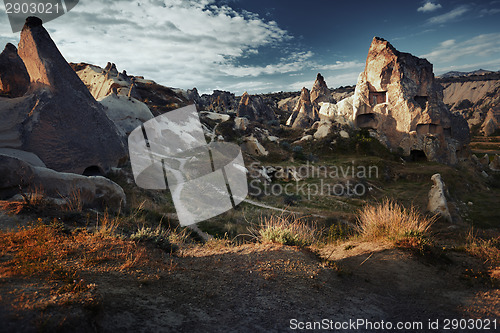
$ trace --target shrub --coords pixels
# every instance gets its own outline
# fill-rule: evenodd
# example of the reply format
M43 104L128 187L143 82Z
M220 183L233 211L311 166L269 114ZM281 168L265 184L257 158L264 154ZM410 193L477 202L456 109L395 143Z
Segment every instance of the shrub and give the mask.
M288 216L274 216L267 217L261 220L258 230L253 232L256 238L264 242L270 242L293 246L307 246L312 244L318 240L319 233L315 225L311 225L292 215Z
M413 206L408 209L390 200L386 199L380 204L373 206L365 206L358 217L357 231L364 237L369 238L385 238L397 241L405 238L424 237L428 234L429 229L436 219L436 217L429 218L422 215Z
M159 248L167 252L173 253L178 249L176 245L172 244L170 240L170 236L171 236L169 231L162 228L160 224L154 229L147 227L142 227L136 232L130 236L130 239L138 242L150 242Z

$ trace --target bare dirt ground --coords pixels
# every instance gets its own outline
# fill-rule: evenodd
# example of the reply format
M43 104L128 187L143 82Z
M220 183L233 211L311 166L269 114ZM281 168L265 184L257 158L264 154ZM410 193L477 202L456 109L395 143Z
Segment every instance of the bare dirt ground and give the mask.
M290 319L306 322L327 320L344 321L363 319L374 321L401 321L422 322L424 326L431 320L450 318L500 318L500 291L467 272L482 264L468 255L458 252L449 252L444 256L423 256L395 248L389 244L352 241L311 250L272 244L250 244L238 246L228 246L216 241L205 244L185 247L173 256L157 249L144 248L143 255L133 260L139 264L117 270L114 263L108 262L82 274L83 279L94 286L79 296L78 301L64 300L65 294L52 295L53 286L48 282L4 276L0 278L0 332L30 332L43 331L82 332L276 332L291 331ZM148 265L140 265L139 260L144 260Z

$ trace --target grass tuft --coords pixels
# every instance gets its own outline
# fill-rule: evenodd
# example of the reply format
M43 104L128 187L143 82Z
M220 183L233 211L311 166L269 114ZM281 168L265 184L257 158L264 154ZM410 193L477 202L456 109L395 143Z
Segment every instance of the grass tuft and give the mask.
M307 246L315 243L318 239L320 234L317 228L314 224L309 224L293 215L285 216L281 216L274 215L264 218L262 218L257 230L251 230L251 232L256 238L262 242L270 242L293 246Z
M393 201L386 199L382 203L372 206L366 206L362 209L358 218L357 230L363 238L373 239L384 238L395 241L399 241L412 238L418 239L427 236L432 225L436 220L436 217L427 217L418 212L415 207L406 208Z

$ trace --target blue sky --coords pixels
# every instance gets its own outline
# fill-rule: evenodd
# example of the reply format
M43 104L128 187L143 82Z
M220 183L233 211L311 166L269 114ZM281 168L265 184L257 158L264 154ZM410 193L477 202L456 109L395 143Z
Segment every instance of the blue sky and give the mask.
M113 1L81 0L69 14L44 24L68 61L92 63L104 67L108 61L115 62L119 70L125 69L129 74L145 76L167 86L185 89L195 87L201 92L210 92L214 89L229 90L237 94L300 90L304 86L310 88L318 72L322 72L330 88L354 84L363 68L370 42L375 35L389 40L398 50L426 58L433 63L436 75L453 70L466 71L480 69L500 70L500 1L478 1L472 2L455 0L409 1L342 1L320 0L299 1L255 0L117 0ZM0 43L18 43L19 37L10 30L4 7L0 5Z

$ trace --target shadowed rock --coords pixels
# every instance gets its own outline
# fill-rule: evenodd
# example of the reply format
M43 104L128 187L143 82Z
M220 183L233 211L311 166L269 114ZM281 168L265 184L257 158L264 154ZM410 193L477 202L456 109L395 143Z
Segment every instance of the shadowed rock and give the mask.
M8 43L3 51L0 55L0 94L10 97L19 97L24 95L27 91L29 86L30 80L28 73L24 64L17 52L17 48L13 44Z
M264 101L261 96L252 96L245 92L242 96L238 108L237 113L238 117L245 117L252 121L263 120L272 120L276 119L274 112Z
M97 167L104 170L117 166L127 155L124 143L121 138L115 125L105 114L104 107L95 100L86 87L63 57L38 18L30 17L23 28L19 45L19 54L25 65L31 80L30 95L26 97L24 102L10 108L25 117L20 128L22 143L21 149L35 153L50 168L58 171L82 173L89 167Z

